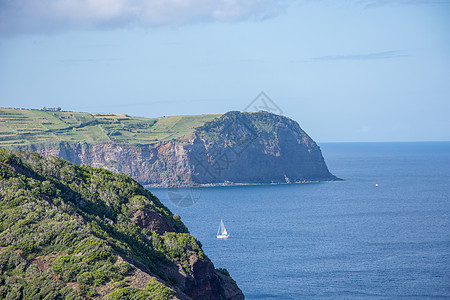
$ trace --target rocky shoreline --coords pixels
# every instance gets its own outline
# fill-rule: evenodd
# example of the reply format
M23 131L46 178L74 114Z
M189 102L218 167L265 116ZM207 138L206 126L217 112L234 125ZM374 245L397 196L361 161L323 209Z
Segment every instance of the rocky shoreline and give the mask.
M302 184L309 184L329 182L343 181L345 180L337 177L333 180L301 181L296 182L292 182L286 183L288 182L258 183L219 183L201 184L185 185L181 184L177 185L158 184L142 185L148 189L159 189L182 188L199 188L218 187L222 187L245 186L254 186L275 185L279 185Z

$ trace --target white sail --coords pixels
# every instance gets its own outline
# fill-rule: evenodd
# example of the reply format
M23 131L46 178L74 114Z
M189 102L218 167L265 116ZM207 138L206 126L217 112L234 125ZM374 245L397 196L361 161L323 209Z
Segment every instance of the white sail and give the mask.
M218 230L217 234L217 238L228 238L229 236L225 227L222 219L221 219Z
M218 230L217 235L223 235L225 229L225 233L226 231L225 227L223 221L223 219L222 221L221 219Z

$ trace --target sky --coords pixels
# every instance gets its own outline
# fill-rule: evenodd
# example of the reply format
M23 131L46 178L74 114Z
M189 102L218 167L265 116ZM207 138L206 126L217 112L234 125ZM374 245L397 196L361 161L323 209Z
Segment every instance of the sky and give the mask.
M72 111L116 113L147 117L217 113L261 109L263 101L275 112L294 119L316 142L450 141L450 0L315 0L101 0L0 0L0 107L32 108L57 107Z

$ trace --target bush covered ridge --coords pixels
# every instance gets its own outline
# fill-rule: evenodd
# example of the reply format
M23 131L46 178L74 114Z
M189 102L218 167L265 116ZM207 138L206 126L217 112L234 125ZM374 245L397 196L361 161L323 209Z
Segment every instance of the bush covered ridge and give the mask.
M173 214L151 193L129 177L122 174L115 174L103 169L97 169L86 165L78 166L56 157L45 158L38 154L19 151L9 151L0 148L0 299L80 299L84 297L114 299L170 299L174 296L186 297L184 288L168 270L183 267L185 277L192 276L193 269L189 259L195 257L210 264L209 260L202 251L200 242L190 235L179 216ZM132 221L132 215L144 209L151 210L167 220L173 231L161 234L139 226ZM148 283L134 281L136 272L146 273Z
M196 132L201 135L216 143L226 143L226 145L231 146L233 142L235 143L245 139L247 135L255 135L247 137L250 139L257 137L263 140L269 140L278 141L278 135L280 127L285 127L291 129L303 142L309 146L316 146L316 143L304 132L296 121L281 115L277 115L266 111L252 112L247 112L231 111L216 118L206 122L203 125L196 128ZM239 134L237 140L236 136L223 136L231 134ZM245 129L236 128L243 125ZM237 132L238 129L242 131Z

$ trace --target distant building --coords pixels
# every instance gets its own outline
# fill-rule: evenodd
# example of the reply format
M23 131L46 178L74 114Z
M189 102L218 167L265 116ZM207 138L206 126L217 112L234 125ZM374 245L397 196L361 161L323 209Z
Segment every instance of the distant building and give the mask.
M61 107L51 108L49 108L43 107L43 109L41 110L46 111L51 111L56 112L54 111L59 112L61 111Z

